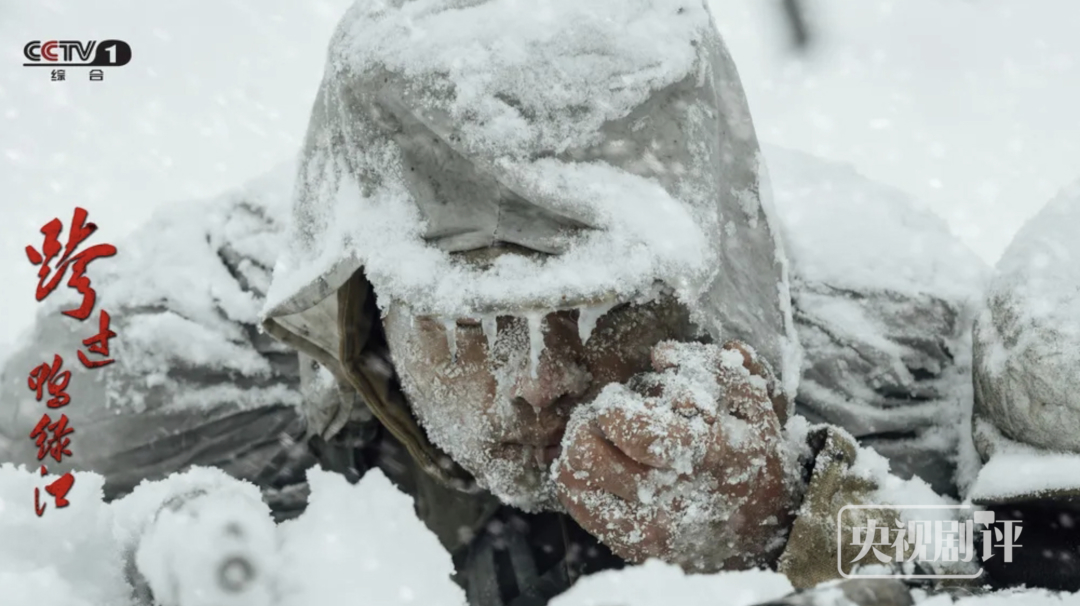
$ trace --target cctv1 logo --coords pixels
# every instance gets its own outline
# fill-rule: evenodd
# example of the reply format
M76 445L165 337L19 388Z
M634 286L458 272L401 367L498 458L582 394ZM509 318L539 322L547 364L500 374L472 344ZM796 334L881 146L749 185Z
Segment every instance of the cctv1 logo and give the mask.
M79 66L97 67L114 66L123 66L130 62L132 55L131 47L124 41L111 39L102 41L54 40L43 41L39 40L31 41L24 46L24 55L29 62L22 65L26 66L72 67Z

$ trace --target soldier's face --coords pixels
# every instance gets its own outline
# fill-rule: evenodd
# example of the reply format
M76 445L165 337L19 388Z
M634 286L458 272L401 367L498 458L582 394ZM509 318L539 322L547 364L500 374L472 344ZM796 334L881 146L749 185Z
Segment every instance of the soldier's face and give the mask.
M496 335L479 320L467 319L446 322L429 317L415 316L404 306L390 306L384 322L392 356L410 404L432 442L457 461L484 486L506 502L530 511L555 508L557 503L548 469L560 452L559 446L570 414L575 407L594 398L606 384L625 381L636 373L649 371L651 348L662 340L688 340L695 333L685 308L667 296L645 304L617 306L599 318L584 343L578 325L580 310L549 312L540 323L540 330L531 330L527 318L510 316L498 316Z

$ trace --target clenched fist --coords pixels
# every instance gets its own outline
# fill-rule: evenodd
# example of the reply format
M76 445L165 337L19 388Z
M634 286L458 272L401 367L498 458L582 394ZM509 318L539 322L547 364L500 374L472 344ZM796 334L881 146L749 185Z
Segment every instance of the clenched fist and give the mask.
M639 375L625 385L609 384L593 403L574 412L563 442L563 454L553 468L559 499L573 519L624 558L636 562L655 557L697 572L770 565L783 549L792 518L793 482L785 468L788 459L781 433L787 402L771 372L747 345L732 341L722 347L692 343L661 342L652 351L653 372Z

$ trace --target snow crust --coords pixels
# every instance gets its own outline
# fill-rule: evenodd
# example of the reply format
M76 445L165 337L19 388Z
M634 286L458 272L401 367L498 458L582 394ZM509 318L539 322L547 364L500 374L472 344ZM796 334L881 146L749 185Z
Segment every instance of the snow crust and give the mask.
M1080 242L1076 230L1080 222L1080 180L1062 191L1019 231L996 266L996 272L986 298L1008 308L1010 318L999 318L997 324L987 321L980 338L989 349L981 367L992 377L999 376L1010 361L1023 364L1017 357L1031 355L1044 364L1051 364L1054 370L1074 368L1080 361Z
M369 470L357 485L351 485L340 475L313 469L308 472L311 495L307 509L301 517L279 525L280 547L283 560L282 606L308 606L314 604L461 606L465 603L464 592L449 578L454 569L452 561L435 536L415 516L411 498L397 490L379 470Z
M150 405L146 397L148 390L169 392L168 409L209 408L222 403L249 408L271 403L299 404L299 394L282 384L266 385L275 380L275 370L263 355L265 346L254 344L249 330L258 324L258 313L270 281L270 272L284 238L283 218L288 216L295 164L285 163L244 185L212 199L180 203L159 209L146 224L117 244L118 255L94 266L94 286L98 294L97 308L109 310L113 317L112 329L120 335L110 343L117 365L104 369L119 376L110 382L108 406L139 411ZM185 384L170 375L179 369L197 369L204 374L227 373L263 382L248 389L219 384ZM37 322L52 321L60 301L49 301Z
M983 444L989 459L981 468L967 496L970 501L991 503L1001 500L1005 501L1018 497L1029 498L1059 491L1077 491L1080 474L1080 454L1047 450L1012 440L1003 435L999 429L985 419L976 419L974 423L976 432L976 440Z
M401 9L389 10L385 2L357 3L350 11L352 25L346 31L347 40L330 59L360 73L381 66L434 85L421 94L422 105L438 107L471 124L462 134L464 147L470 151L493 151L501 155L524 156L539 148L558 152L595 143L601 124L624 115L645 100L651 92L682 78L694 67L695 49L688 41L700 41L711 22L704 3L685 0L608 0L585 3L568 0L534 3L521 0L417 0L397 1Z
M410 104L421 109L429 124L439 116L455 125L451 138L455 152L552 204L552 209L598 229L576 242L559 242L566 253L540 263L517 259L499 259L488 272L473 271L422 241L423 224L404 186L393 143L372 137L374 124L363 129L362 168L385 183L365 192L348 178L338 185L343 158L323 158L322 191L338 186L335 216L311 217L328 230L316 259L281 258L267 303L268 310L347 259L356 245L354 267L361 264L381 295L407 301L439 315L462 316L462 308L481 300L495 306L508 300L507 283L526 288L511 299L519 304L524 298L550 310L562 295L583 299L630 293L666 276L676 285L706 270L706 243L699 221L656 182L602 163L571 164L552 158L536 160L535 156L586 148L602 141L601 125L627 115L656 91L704 68L698 48L713 26L705 4L686 0L643 0L582 3L562 0L539 4L512 0L477 1L415 0L407 2L356 3L344 17L332 44L324 81L372 78L385 71L405 77ZM356 213L365 205L362 221Z
M952 233L944 221L902 191L861 176L852 167L772 145L762 146L769 165L773 197L792 263L791 282L796 321L805 355L799 398L819 418L843 427L858 437L886 434L913 436L901 439L880 439L875 442L882 452L903 460L908 473L923 474L940 491L948 491L954 482L963 490L973 481L979 462L965 424L972 408L971 355L971 324L991 270ZM949 478L953 458L958 471Z
M164 503L202 489L219 498L214 506L204 503L199 512L211 519L237 518L248 528L262 526L267 514L258 507L225 507L228 497L258 496L257 488L212 469L196 468L158 482L145 482L126 498L105 505L101 497L101 476L77 471L69 508L50 508L41 519L33 514L32 487L53 480L7 464L0 466L0 590L5 606L139 606L131 598L132 588L125 579L125 552L145 533ZM281 557L273 606L426 604L464 606L464 594L449 578L453 563L438 541L414 516L410 499L396 490L380 472L372 471L355 487L334 474L312 469L308 478L312 489L311 506L301 517L275 527L276 542L266 555ZM678 567L653 560L639 566L587 576L552 602L552 606L661 606L675 602L689 606L721 603L742 606L780 598L793 589L780 573L757 570L687 575ZM1040 590L1016 590L960 599L962 606L1064 606L1080 604L1078 594L1057 594ZM198 535L193 535L143 547L149 556L178 555L173 570L198 570L201 556L181 548ZM928 597L916 592L917 603L938 606L952 604L948 596ZM863 451L858 458L865 471L877 475L881 461L864 460ZM219 540L209 534L196 542Z
M716 212L688 207L651 180L601 165L583 166L552 161L538 162L536 167L506 167L537 180L532 184L554 200L579 206L577 212L592 219L590 233L563 241L564 253L538 260L516 255L501 255L482 269L424 242L425 224L399 176L401 168L394 163L378 162L389 181L373 195L365 196L358 185L344 176L328 214L316 219L326 227L317 257L305 258L288 251L278 259L264 310L271 310L315 280L341 266L363 267L380 296L406 302L426 314L459 318L493 313L506 314L530 307L540 310L552 310L587 303L630 299L651 288L658 279L677 289L685 300L695 300L700 293L694 288L709 277L715 252L706 236L707 226L717 224ZM369 150L372 161L394 154L390 148ZM339 180L335 170L321 176L329 184ZM362 242L362 253L354 248Z
M1076 236L1080 218L1080 181L1062 191L1022 228L999 262L975 327L975 383L979 396L978 413L982 418L995 424L1003 434L1049 451L1080 453L1080 380L1076 371L1080 363L1080 241Z
M953 235L947 223L931 210L919 207L907 194L895 188L863 177L849 165L826 161L807 154L771 145L763 145L763 152L768 162L774 196L794 274L802 281L828 284L837 288L862 292L891 291L908 295L930 295L958 301L969 300L981 294L988 267L965 244Z
M256 486L232 478L217 469L195 468L156 482L143 482L128 496L106 505L102 497L103 477L89 472L76 472L68 508L56 509L50 505L42 518L33 513L33 489L55 479L6 464L0 467L0 595L5 606L149 606L136 600L138 585L147 584L161 605L306 606L313 604L397 604L464 605L464 592L449 579L454 566L435 536L414 516L411 499L398 491L378 470L370 472L355 486L335 474L312 469L307 477L312 489L309 508L300 518L275 526ZM223 592L218 587L218 566L238 557L254 568L257 591Z
M672 604L683 606L713 606L718 603L727 606L745 606L779 598L794 590L785 575L770 571L756 570L699 575L687 575L681 568L653 559L640 565L619 571L606 571L583 578L569 590L552 601L550 606L605 606L609 604L624 606L658 606Z

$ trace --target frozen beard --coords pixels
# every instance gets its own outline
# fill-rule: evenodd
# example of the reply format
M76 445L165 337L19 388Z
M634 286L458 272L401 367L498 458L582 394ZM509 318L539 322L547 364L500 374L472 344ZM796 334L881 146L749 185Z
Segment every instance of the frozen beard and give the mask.
M384 320L388 342L400 380L414 412L431 441L476 478L479 484L508 504L530 512L560 508L547 470L551 454L560 441L571 408L587 390L592 379L586 368L567 354L566 342L550 334L548 318L491 317L485 320L440 320L416 316L405 305L392 305ZM561 321L552 314L550 324Z
M665 340L691 340L698 335L686 309L669 293L652 292L633 302L599 305L518 316L491 315L478 318L446 319L421 316L404 304L391 303L384 314L384 325L394 364L413 411L431 441L473 475L481 485L506 502L525 510L560 509L547 469L556 457L573 409L592 400L608 384L625 382L636 374L650 370L652 347Z

